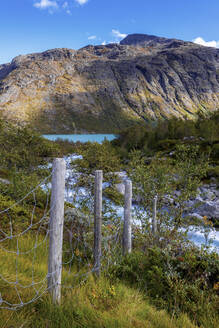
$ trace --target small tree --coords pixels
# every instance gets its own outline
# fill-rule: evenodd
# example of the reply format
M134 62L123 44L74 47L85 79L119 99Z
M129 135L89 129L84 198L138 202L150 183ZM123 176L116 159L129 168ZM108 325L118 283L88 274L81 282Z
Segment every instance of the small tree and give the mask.
M188 210L188 200L195 197L197 189L201 182L201 178L205 176L208 164L208 160L205 156L200 154L198 146L180 145L176 147L174 158L164 158L157 156L153 158L148 165L147 160L140 151L135 151L131 153L128 173L133 182L133 186L134 196L139 205L136 211L137 218L141 220L142 225L141 230L144 234L149 244L154 241L160 246L165 246L171 240L185 236L182 232L182 228L186 228L194 222L186 216L186 207ZM152 235L151 225L151 221L153 214L153 201L155 196L158 196L157 213L157 227L158 231L156 236Z

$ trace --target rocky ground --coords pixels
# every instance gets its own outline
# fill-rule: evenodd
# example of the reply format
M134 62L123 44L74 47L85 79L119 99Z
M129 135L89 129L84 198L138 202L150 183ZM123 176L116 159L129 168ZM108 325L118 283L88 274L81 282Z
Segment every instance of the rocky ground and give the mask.
M219 184L216 179L212 178L210 184L203 184L197 191L197 197L188 201L186 205L188 210L187 209L187 214L201 219L205 216L213 221L219 220ZM125 172L118 172L117 175L121 179L121 183L117 184L116 187L117 191L124 195L125 189L124 181L128 178ZM176 197L180 196L180 191L174 191ZM167 197L167 200L174 203L174 198ZM135 201L138 202L138 200ZM176 205L177 207L177 202Z
M219 219L219 185L214 179L211 183L207 184L205 184L198 189L198 195L195 199L190 201L188 205L190 208L194 208L194 211L189 212L195 216L199 218L206 216L208 219L217 220Z
M18 56L11 63L0 65L0 112L8 119L22 123L30 123L42 133L74 133L83 131L108 132L116 132L132 124L174 115L180 117L186 116L193 117L198 110L214 110L219 108L219 49L206 47L189 42L138 34L127 36L120 44L112 44L97 46L88 46L76 51L71 49L55 49L40 53Z

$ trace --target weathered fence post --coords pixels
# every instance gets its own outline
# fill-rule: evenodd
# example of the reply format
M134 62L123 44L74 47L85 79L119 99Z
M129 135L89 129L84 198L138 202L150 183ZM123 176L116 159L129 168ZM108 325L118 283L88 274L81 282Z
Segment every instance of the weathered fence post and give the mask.
M102 238L101 234L102 218L102 190L103 174L102 170L99 170L95 171L95 185L94 206L94 269L96 273L99 277L100 274L101 268L101 244Z
M157 232L157 194L154 198L153 203L153 211L152 226L152 233L155 235Z
M131 218L132 198L132 183L130 180L126 180L125 183L125 198L124 217L123 237L123 255L128 254L126 253L131 253L132 248L132 244L131 233L132 233L131 228Z
M50 233L49 248L48 271L48 288L51 295L54 303L60 304L61 300L61 285L62 263L62 253L63 235L64 213L64 205L65 183L65 178L66 164L64 159L60 158L56 158L53 163L52 180L51 203L50 218L49 229Z

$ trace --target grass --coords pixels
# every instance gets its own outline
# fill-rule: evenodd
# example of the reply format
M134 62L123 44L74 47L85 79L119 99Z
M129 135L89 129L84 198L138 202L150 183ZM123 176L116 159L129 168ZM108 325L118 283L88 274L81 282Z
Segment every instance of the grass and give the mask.
M13 312L2 310L3 312L0 321L0 328L9 327L40 327L52 327L56 328L85 327L95 328L130 327L173 328L195 328L196 326L192 324L186 316L182 315L178 318L172 318L167 315L165 311L159 311L150 305L148 301L144 300L141 294L135 290L127 287L121 284L116 284L113 289L109 282L103 278L96 282L92 276L85 284L68 291L63 290L62 305L59 307L53 305L48 297L46 296L36 303L28 306L19 311Z
M15 311L0 309L0 328L18 328L25 327L41 328L45 327L64 328L73 327L106 328L121 327L128 328L132 327L163 328L195 328L196 326L184 315L170 317L164 310L158 310L150 304L149 300L145 298L141 292L117 281L112 282L103 275L98 281L94 276L90 275L86 281L80 281L76 279L74 268L70 274L64 266L63 273L63 286L75 286L71 288L62 287L62 304L60 307L53 305L47 292L39 300ZM34 249L28 254L20 254L16 265L16 254L5 252L2 248L0 251L1 274L10 281L16 281L16 266L17 264L19 282L25 285L31 284L32 280L32 271L34 267L34 281L39 282L46 277L47 271L47 259L48 248L47 241L43 242L43 237L39 235L38 242L39 246L36 251ZM19 299L15 289L0 279L0 291L4 300L14 303L19 303ZM36 232L33 239L33 234L19 238L19 248L22 253L33 247L36 241ZM27 288L18 287L23 302L28 302L35 294L33 287ZM16 251L17 247L16 239L0 245L11 251ZM36 285L37 289L42 288L43 291L46 287L46 280Z

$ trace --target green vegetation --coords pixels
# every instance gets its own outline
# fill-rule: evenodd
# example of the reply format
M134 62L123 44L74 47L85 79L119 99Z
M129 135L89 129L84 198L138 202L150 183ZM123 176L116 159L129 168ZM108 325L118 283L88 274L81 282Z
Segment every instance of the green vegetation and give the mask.
M136 128L130 128L125 130L119 134L117 139L113 141L114 146L116 146L122 158L127 158L130 151L134 149L141 150L146 156L152 156L157 153L164 156L175 150L176 145L181 144L191 144L200 146L200 153L205 153L210 155L211 164L215 166L219 164L219 154L218 150L219 144L219 110L210 114L205 114L199 113L196 121L173 118L169 120L164 120L160 121L155 125L140 126Z
M152 293L159 295L167 294L170 289L166 290L167 282L163 279L164 269L168 266L167 255L156 250L149 251L149 255L145 256L141 253L132 255L124 259L119 266L115 267L111 274L104 275L97 281L92 275L85 281L76 279L74 270L69 274L68 269L64 267L63 272L63 286L69 286L74 280L74 287L70 289L62 287L62 305L58 307L53 305L49 296L45 295L36 302L26 306L22 309L15 311L1 310L0 327L12 327L17 328L22 326L26 328L55 327L59 328L74 327L92 327L96 328L109 327L128 327L177 328L196 328L194 321L199 312L195 315L194 320L189 320L186 314L173 312L171 316L164 310L157 309L151 302ZM196 259L196 253L190 258L188 253L185 257L185 263L177 258L175 260L178 272L185 272L184 266L189 265L189 271L190 277L200 267L199 263L204 265L200 276L208 270L216 267L214 256L208 267L203 258L202 262ZM25 285L31 284L33 254L30 253L19 257L18 267L19 271L19 281ZM47 249L45 243L38 247L34 267L37 278L36 282L41 281L47 274ZM4 264L1 271L4 276L10 276L13 281L15 275L15 256L6 254L0 249L0 261ZM3 298L7 297L10 302L17 303L18 297L15 289L9 288L0 280L0 286ZM33 247L35 240L31 235L20 240L20 249L24 251ZM206 320L210 310L199 299L200 305L192 303L193 307L190 312L194 311L196 306ZM22 290L22 299L24 303L34 296L35 292L32 287ZM175 284L172 302L177 296L177 306L182 303L181 296L183 287L178 291ZM199 327L217 327L217 322L214 315L207 324ZM145 288L139 291L140 284L144 284L142 278L146 279L148 289L150 293L145 293ZM46 281L37 286L44 288ZM196 293L193 287L190 293ZM155 295L155 300L162 300ZM17 246L11 244L11 249ZM189 295L185 296L186 303ZM213 309L214 304L208 306ZM41 236L38 242L43 241Z
M127 172L131 179L133 184L133 192L136 199L138 198L138 206L136 213L146 230L150 232L151 218L153 215L153 205L155 195L158 199L157 208L157 221L159 238L156 241L157 246L164 247L172 240L180 235L179 231L183 228L188 229L192 224L197 225L204 225L203 220L192 219L190 215L186 215L190 209L187 203L190 199L195 197L197 193L197 189L201 184L201 180L206 174L208 166L208 161L204 156L199 155L199 146L177 145L175 151L174 158L163 158L156 156L147 163L147 157L143 156L140 151L135 151L131 152ZM141 220L142 212L147 214Z
M216 327L219 322L217 310L218 304L218 298L217 294L218 288L219 256L215 253L208 254L206 251L198 249L186 243L179 245L173 243L164 249L153 247L140 252L138 251L131 254L124 258L121 263L113 268L113 272L122 282L126 281L129 286L135 286L143 290L148 297L150 297L151 302L159 308L164 308L176 315L181 313L185 313L200 326L207 327Z
M0 327L106 327L197 328L217 328L219 324L218 308L219 272L219 254L209 252L208 243L200 250L187 240L187 229L192 223L201 226L207 236L213 225L205 216L201 221L191 221L190 217L183 215L186 201L195 196L197 188L203 179L217 175L219 135L218 127L219 113L217 112L206 118L200 115L196 122L176 120L158 122L158 126L134 127L121 133L116 140L111 143L106 141L101 145L96 143L76 144L59 141L55 143L45 140L29 128L16 127L1 120L0 125L0 177L7 180L0 181L0 211L13 205L51 173L44 167L53 156L76 152L84 157L72 162L72 168L81 173L77 182L79 186L87 186L87 197L81 203L81 216L73 224L66 216L66 224L70 234L64 234L64 260L68 261L72 255L72 247L75 256L71 268L64 266L63 275L62 305L58 307L53 305L48 294L43 295L39 300L16 311L1 310ZM110 260L113 264L106 271L104 262L102 275L99 280L91 274L87 279L75 275L87 272L87 264L92 262L92 253L93 237L86 216L91 213L93 180L93 174L96 169L104 169L104 181L107 185L104 190L104 195L112 200L114 204L122 204L123 198L114 187L120 181L116 172L126 170L133 183L135 198L139 197L135 214L143 226L133 226L133 253L125 257L121 257L121 229L118 235L117 243L108 246L113 249ZM34 256L34 251L20 256L16 264L16 254L9 254L0 249L1 274L15 282L16 265L20 283L27 285L32 283L33 256L35 281L43 290L46 286L46 280L39 282L46 277L48 246L43 241L45 237L45 230L40 228L37 242L39 246ZM23 231L31 217L35 223L43 216L48 197L42 189L38 188L34 197L30 195L22 202L12 207L7 214L1 214L0 237L5 230L10 231L9 216L15 232ZM110 202L104 202L103 236L107 237L114 233L121 222ZM19 303L17 291L0 278L0 290L3 298L13 303ZM19 250L24 251L34 246L36 239L35 230L19 238ZM153 210L153 197L158 195L157 234L152 233L150 220ZM30 300L35 294L35 290L32 287L20 290L23 302ZM16 240L7 240L1 245L16 251ZM71 234L75 236L78 243L68 242ZM66 204L66 207L74 208L74 204ZM73 289L64 288L73 284ZM34 229L38 230L40 225L36 225Z
M93 113L88 111L77 113L71 111L71 117L69 122L76 121L76 127L77 131L85 131L84 133L88 132L103 133L117 133L123 129L128 127L137 126L142 124L141 120L131 115L128 115L122 111L120 107L112 103L112 97L110 100L106 99L99 104L98 105L99 100L97 96L96 100L97 108L104 108L104 110L99 112L98 119ZM61 104L59 110L61 113L62 111L63 103ZM74 129L72 127L71 131Z
M41 181L50 174L49 170L45 169L44 165L48 164L48 159L59 154L60 152L59 147L51 142L42 138L40 135L33 131L28 127L16 126L1 119L0 122L0 204L0 211L10 207L25 196L33 188ZM0 230L8 220L8 215L12 216L12 220L15 225L15 229L20 230L25 226L26 218L30 218L32 214L34 200L32 194L20 204L12 207L8 213L1 214ZM39 187L35 194L37 204L33 220L35 221L39 215L42 216L47 199L46 195Z
M105 140L102 144L96 142L92 143L89 142L84 145L80 152L83 158L76 160L73 164L75 168L79 168L82 173L90 174L99 169L103 170L105 174L118 171L121 169L121 165L119 156L118 156L116 151L113 147L109 141Z
M11 174L11 172L18 172L23 171L28 172L32 172L38 165L42 165L46 163L45 159L49 157L53 157L59 150L57 146L49 141L43 138L37 133L32 130L26 126L16 126L4 121L3 119L0 119L0 159L1 175L7 176Z
M108 182L109 186L104 189L104 195L113 201L117 205L122 203L122 199L121 194L119 194L115 187L115 184L121 182L115 172L119 172L122 168L121 160L116 150L109 141L105 140L102 144L96 142L92 143L89 142L83 145L78 146L77 151L82 155L82 159L77 159L72 162L72 167L76 170L81 173L81 175L78 180L78 185L84 186L93 184L93 176L95 170L103 170L104 176L104 182Z

